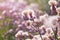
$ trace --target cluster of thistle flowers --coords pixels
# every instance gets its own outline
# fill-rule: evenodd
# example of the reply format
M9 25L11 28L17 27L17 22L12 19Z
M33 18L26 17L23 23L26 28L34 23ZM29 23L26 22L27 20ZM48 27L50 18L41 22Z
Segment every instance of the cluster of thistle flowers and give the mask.
M29 6L25 0L18 0L17 2L14 0L8 0L8 1L1 3L0 4L0 11L2 12L0 16L0 19L4 21L3 25L4 24L7 24L8 25L4 20L6 17L9 18L11 24L14 24L12 25L16 28L14 29L12 28L6 32L9 33L14 33L15 35L15 40L55 40L55 38L59 40L60 40L60 7L57 8L56 4L55 6L56 2L57 1L53 0L54 1L50 0L49 3L51 6L52 13L56 11L57 11L57 15L53 16L49 16L46 12L43 12L38 9L38 5L33 3L32 2ZM55 11L55 9L56 9L56 10Z

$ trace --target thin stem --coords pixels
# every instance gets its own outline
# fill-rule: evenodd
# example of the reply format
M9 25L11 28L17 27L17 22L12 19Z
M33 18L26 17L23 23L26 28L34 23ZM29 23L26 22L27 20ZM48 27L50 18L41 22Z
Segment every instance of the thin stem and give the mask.
M55 31L52 27L53 33L54 31L54 36L55 40L58 40L57 36L58 28L57 26Z
M39 28L38 26L38 31L42 40L43 40L42 36L39 30Z

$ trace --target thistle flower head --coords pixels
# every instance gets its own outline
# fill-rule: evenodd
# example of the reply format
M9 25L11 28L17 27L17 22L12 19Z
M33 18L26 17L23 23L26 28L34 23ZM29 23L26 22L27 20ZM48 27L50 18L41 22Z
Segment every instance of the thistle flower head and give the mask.
M51 0L47 3L50 5L56 5L57 4L56 0Z
M48 18L48 14L44 14L44 15L39 17L40 21L43 22Z
M59 7L57 8L56 9L56 10L59 16L60 14L60 7Z
M48 34L54 33L53 32L52 28L47 28L46 31Z
M28 20L29 21L26 21L25 25L27 26L31 26L32 25L32 21Z
M15 37L17 37L21 35L22 35L23 31L19 30L21 31L18 31L15 35Z
M22 11L22 15L23 13L30 14L32 14L30 15L34 14L34 10L33 10L29 8L28 8Z
M55 10L58 12L60 12L60 7L59 7Z
M30 14L34 14L34 11L32 9L28 9L28 13Z
M22 13L23 16L28 14L28 10L23 10Z

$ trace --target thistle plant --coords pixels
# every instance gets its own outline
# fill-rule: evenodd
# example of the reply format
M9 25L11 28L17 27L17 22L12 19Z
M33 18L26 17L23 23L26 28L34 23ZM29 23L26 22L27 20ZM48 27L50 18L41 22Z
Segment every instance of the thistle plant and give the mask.
M60 40L60 10L59 3L60 1L58 0L59 1L53 0L49 0L48 2L51 8L50 10L51 10L50 14L52 15L50 15L46 12L39 9L39 5L35 3L31 3L27 4L29 3L25 0L16 0L18 1L14 0L6 0L5 2L1 2L0 5L0 13L1 11L0 16L0 22L1 20L0 26L2 26L1 29L2 29L6 28L4 32L0 34L2 35L3 33L3 37L1 38L4 38L6 40Z

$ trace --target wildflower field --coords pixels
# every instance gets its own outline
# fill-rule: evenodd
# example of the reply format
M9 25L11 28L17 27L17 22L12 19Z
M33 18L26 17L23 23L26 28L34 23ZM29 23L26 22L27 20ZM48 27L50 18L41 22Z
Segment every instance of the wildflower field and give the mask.
M60 40L60 0L0 0L0 40Z

